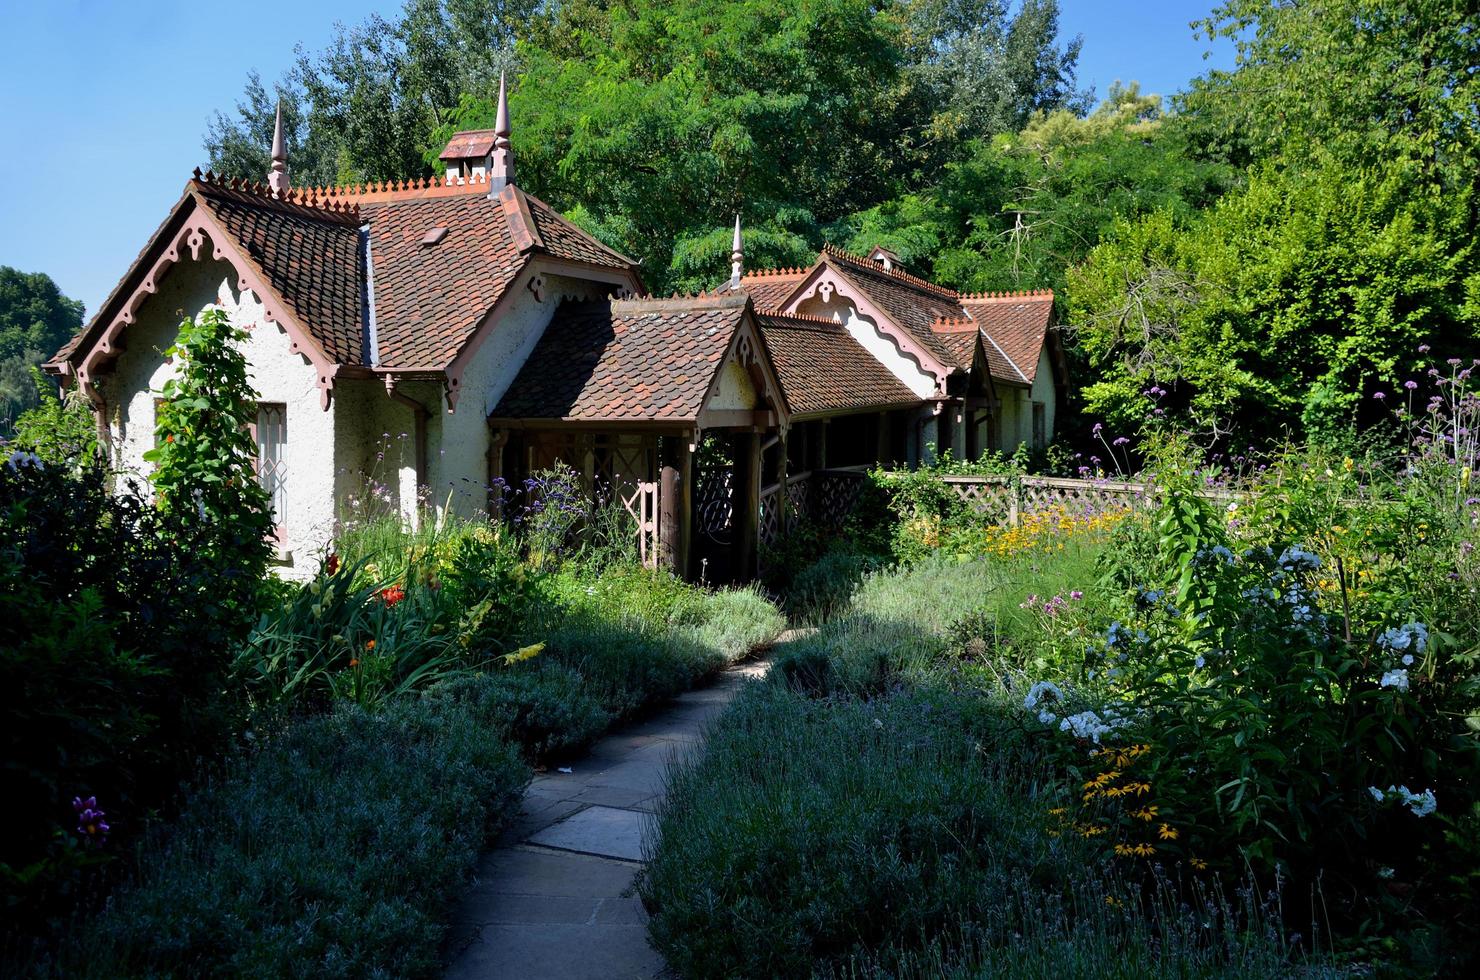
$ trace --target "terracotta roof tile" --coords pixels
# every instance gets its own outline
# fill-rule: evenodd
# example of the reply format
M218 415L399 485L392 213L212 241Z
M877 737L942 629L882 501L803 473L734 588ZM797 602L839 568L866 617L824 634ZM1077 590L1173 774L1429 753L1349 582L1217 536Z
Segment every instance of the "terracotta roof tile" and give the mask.
M800 268L765 269L743 274L741 280L741 288L752 296L757 309L778 309L811 270Z
M493 414L496 418L590 420L695 421L713 379L745 312L746 298L743 293L684 298L563 302Z
M947 366L968 369L971 365L958 362L950 348L929 327L938 319L962 315L955 292L897 270L886 270L878 263L828 246L824 248L824 256L837 264L841 272L859 288L872 302Z
M468 158L485 156L491 152L496 138L496 131L492 129L462 131L454 135L438 158L443 160Z
M786 315L778 312L758 311L757 316L788 403L796 417L870 407L914 403L922 400L892 374L839 324L816 317Z
M456 196L362 205L369 226L376 328L380 365L387 367L442 367L453 359L488 311L524 266L528 257L520 252L500 206L480 192ZM421 241L433 227L447 228L446 236L436 245L424 246Z
M325 210L272 199L223 185L194 181L194 189L208 212L223 226L261 271L266 281L290 307L298 322L306 328L330 358L340 363L364 364L362 303L364 271L357 218L351 213Z
M956 363L964 368L970 368L974 362L976 337L980 334L978 326L967 317L943 318L931 323L931 330L950 351Z
M1054 294L1050 291L963 295L960 301L962 307L993 343L987 345L990 361L993 345L1018 369L1029 385L1035 380L1053 310ZM993 366L993 376L997 377L997 368Z

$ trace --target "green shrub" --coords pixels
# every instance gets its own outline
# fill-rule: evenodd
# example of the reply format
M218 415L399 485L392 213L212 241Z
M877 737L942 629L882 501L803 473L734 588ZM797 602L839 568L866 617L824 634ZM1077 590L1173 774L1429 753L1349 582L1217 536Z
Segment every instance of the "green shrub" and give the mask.
M1106 903L1138 903L1136 890L1112 879L1082 840L1045 834L1044 803L1035 786L1047 772L1000 705L930 687L869 700L810 700L773 683L743 695L712 732L699 762L675 773L659 818L662 837L638 889L651 914L650 934L678 974L686 977L945 976L936 966L951 964L959 976L992 975L1024 955L1040 977L1050 968L1077 964L1077 976L1103 976L1108 963L1126 964L1121 976L1137 976L1136 963L1162 976L1214 973L1229 977L1254 966L1256 976L1289 976L1278 943L1248 931L1215 902L1202 903L1195 917L1160 893L1164 907L1129 916ZM1136 946L1155 937L1161 956Z
M681 632L687 632L699 645L716 650L724 659L722 666L751 654L772 641L784 629L785 621L779 609L753 588L723 590L703 594L701 612L698 619L679 628Z
M480 849L513 811L529 775L516 750L456 700L428 701L413 698L372 714L351 705L303 722L267 739L258 751L235 760L192 796L166 842L142 857L138 883L117 892L98 919L83 928L57 968L66 975L110 977L219 975L293 977L428 976L435 973L447 915Z
M326 707L337 697L368 706L426 687L478 665L479 657L466 651L461 636L438 618L446 608L434 591L414 585L409 591L398 584L364 583L365 579L354 567L327 574L327 569L289 595L286 601L264 613L236 659L235 677L252 698L255 710L301 710Z
M582 674L556 663L539 663L529 668L515 666L456 679L434 689L431 696L456 702L490 732L496 732L520 745L531 759L540 759L572 752L591 744L608 726L614 717L590 692Z
M90 465L75 473L17 452L0 466L0 694L0 735L6 764L0 772L0 794L7 802L7 832L0 844L0 890L7 913L6 929L34 929L68 903L68 889L78 888L74 797L95 797L113 825L109 846L88 848L89 861L127 846L151 811L165 804L201 755L213 755L228 743L240 709L238 694L226 683L229 645L241 637L235 614L211 593L222 572L204 559L210 548L192 546L210 531L200 522L181 522L157 510L135 493L114 494L102 469Z

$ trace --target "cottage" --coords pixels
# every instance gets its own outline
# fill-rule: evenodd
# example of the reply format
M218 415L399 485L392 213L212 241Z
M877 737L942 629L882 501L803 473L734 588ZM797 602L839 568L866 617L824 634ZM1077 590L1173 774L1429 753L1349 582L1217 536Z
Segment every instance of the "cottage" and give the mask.
M273 494L280 570L295 578L313 573L339 519L373 506L416 522L426 514L471 516L498 508L500 490L559 460L575 468L591 491L611 494L632 511L644 560L688 574L743 578L755 572L761 545L830 496L848 473L878 462L917 463L942 446L963 457L1050 439L1064 372L1051 322L1051 293L966 296L910 275L886 248L863 257L826 247L810 268L746 272L737 218L730 281L701 297L647 297L638 264L579 229L516 183L507 106L502 86L495 129L457 133L443 153L444 176L329 189L290 185L280 116L266 185L200 171L88 325L46 364L49 371L83 391L96 410L100 436L121 479L147 480L157 394L173 368L164 356L182 316L218 306L250 333L245 348L260 401L255 429L260 477Z

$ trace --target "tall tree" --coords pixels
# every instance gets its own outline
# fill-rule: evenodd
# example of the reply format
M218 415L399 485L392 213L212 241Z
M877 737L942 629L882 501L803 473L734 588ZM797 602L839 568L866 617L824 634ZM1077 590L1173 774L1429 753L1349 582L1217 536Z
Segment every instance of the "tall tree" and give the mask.
M8 266L0 266L0 436L8 435L16 415L37 403L37 390L30 370L58 350L81 327L83 304L65 297L51 278L43 273L25 273Z

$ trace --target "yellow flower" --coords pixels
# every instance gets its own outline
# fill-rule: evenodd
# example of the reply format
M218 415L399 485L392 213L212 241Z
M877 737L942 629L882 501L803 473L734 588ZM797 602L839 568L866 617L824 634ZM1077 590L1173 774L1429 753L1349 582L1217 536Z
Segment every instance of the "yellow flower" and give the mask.
M513 653L507 654L502 658L506 664L510 665L531 659L541 653L545 647L545 643L542 642L523 647Z
M1209 864L1204 860L1196 857L1192 857L1189 859L1192 867L1196 870L1206 870Z
M1170 827L1165 823L1161 823L1158 833L1159 838L1163 840L1176 840L1180 835L1178 831Z

